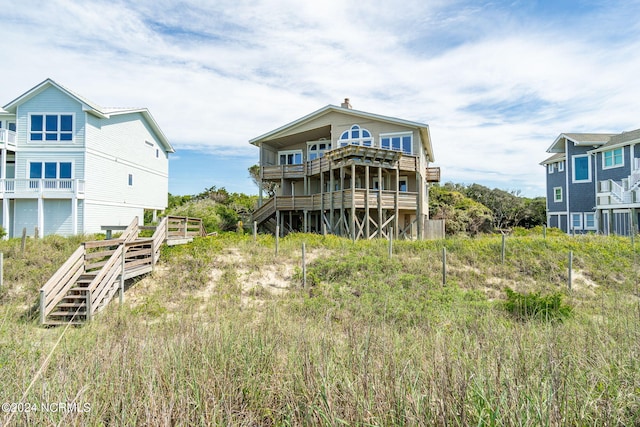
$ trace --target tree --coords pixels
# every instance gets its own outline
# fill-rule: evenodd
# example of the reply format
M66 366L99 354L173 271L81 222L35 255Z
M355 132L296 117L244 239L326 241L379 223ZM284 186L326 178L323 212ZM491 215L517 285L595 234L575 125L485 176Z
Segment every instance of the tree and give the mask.
M278 184L272 181L262 181L260 177L260 166L257 164L248 168L248 171L252 180L258 188L266 192L269 197L273 197L278 187Z

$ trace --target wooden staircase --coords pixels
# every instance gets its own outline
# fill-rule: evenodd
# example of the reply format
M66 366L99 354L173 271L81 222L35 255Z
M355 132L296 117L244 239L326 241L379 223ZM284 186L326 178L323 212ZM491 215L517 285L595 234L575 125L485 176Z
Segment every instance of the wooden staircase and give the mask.
M40 322L44 325L81 324L92 319L94 315L103 309L118 294L122 303L125 281L152 271L159 258L162 244L174 245L190 242L196 236L206 236L201 219L169 216L162 219L151 238L139 238L138 221L136 217L118 239L84 242L40 290Z

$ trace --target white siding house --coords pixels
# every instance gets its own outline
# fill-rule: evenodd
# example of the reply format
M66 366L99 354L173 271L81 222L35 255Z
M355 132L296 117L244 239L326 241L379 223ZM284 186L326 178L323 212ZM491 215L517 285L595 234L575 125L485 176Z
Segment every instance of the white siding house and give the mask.
M168 154L174 150L147 109L110 109L100 107L51 80L47 79L0 109L0 223L10 237L19 236L26 227L28 235L34 235L36 227L41 235L55 234L68 235L99 232L102 225L128 225L135 216L142 222L145 210L159 211L166 208L168 191Z

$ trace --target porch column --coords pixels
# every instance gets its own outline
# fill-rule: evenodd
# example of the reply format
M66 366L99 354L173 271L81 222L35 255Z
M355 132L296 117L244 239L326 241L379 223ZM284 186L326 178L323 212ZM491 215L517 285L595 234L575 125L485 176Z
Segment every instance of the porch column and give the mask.
M352 240L355 241L356 239L356 227L355 223L356 213L356 209L355 196L356 198L355 189L355 163L352 163L351 168L351 218L350 224Z
M71 204L72 228L72 234L77 236L78 232L78 227L77 210L78 212L77 206L78 202L77 197L74 196L71 200ZM154 209L154 217L156 211Z
M369 169L369 165L366 165L365 168L365 224L365 234L367 239L371 238L370 237L370 222L369 218L370 214L369 209L369 194L370 190Z
M329 190L330 204L330 213L329 217L330 227L330 234L334 234L335 230L334 229L334 199L333 195L334 191L334 175L333 162L331 162L329 170L330 176L330 186Z
M38 221L37 219L39 237L43 237L44 235L44 213L43 198L41 193L38 199ZM41 180L40 184L42 187L43 183L43 180Z
M6 175L6 164L7 150L6 148L2 148L1 153L2 158L0 166L0 176L3 180L7 178ZM2 189L3 193L5 189L4 184Z
M383 186L382 175L382 168L378 167L378 205L378 238L382 238L383 213L382 212L382 190Z
M10 235L9 224L9 208L10 200L5 197L2 200L2 226L6 233L6 234L3 239L8 239Z
M394 237L397 239L399 236L399 160L396 165L395 176L396 181L395 188L395 206L394 217L395 215Z

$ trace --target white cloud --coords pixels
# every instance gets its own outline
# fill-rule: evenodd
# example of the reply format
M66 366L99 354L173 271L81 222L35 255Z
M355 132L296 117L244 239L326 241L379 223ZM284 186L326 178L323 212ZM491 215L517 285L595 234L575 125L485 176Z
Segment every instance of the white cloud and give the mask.
M137 2L56 0L48 2L24 1L3 11L3 54L15 66L2 68L5 104L48 76L103 106L147 106L176 148L197 148L225 155L248 155L253 152L248 140L326 105L350 97L354 108L429 123L436 157L447 181L490 183L507 189L516 186L528 195L543 194L544 174L538 163L546 157L545 149L559 133L571 131L621 131L640 127L636 104L640 89L639 26L628 19L639 11L636 3L576 11L572 20L545 15L528 3L504 6L499 2L408 1L401 4L371 0L351 1L300 2L292 0L261 1L143 0Z

